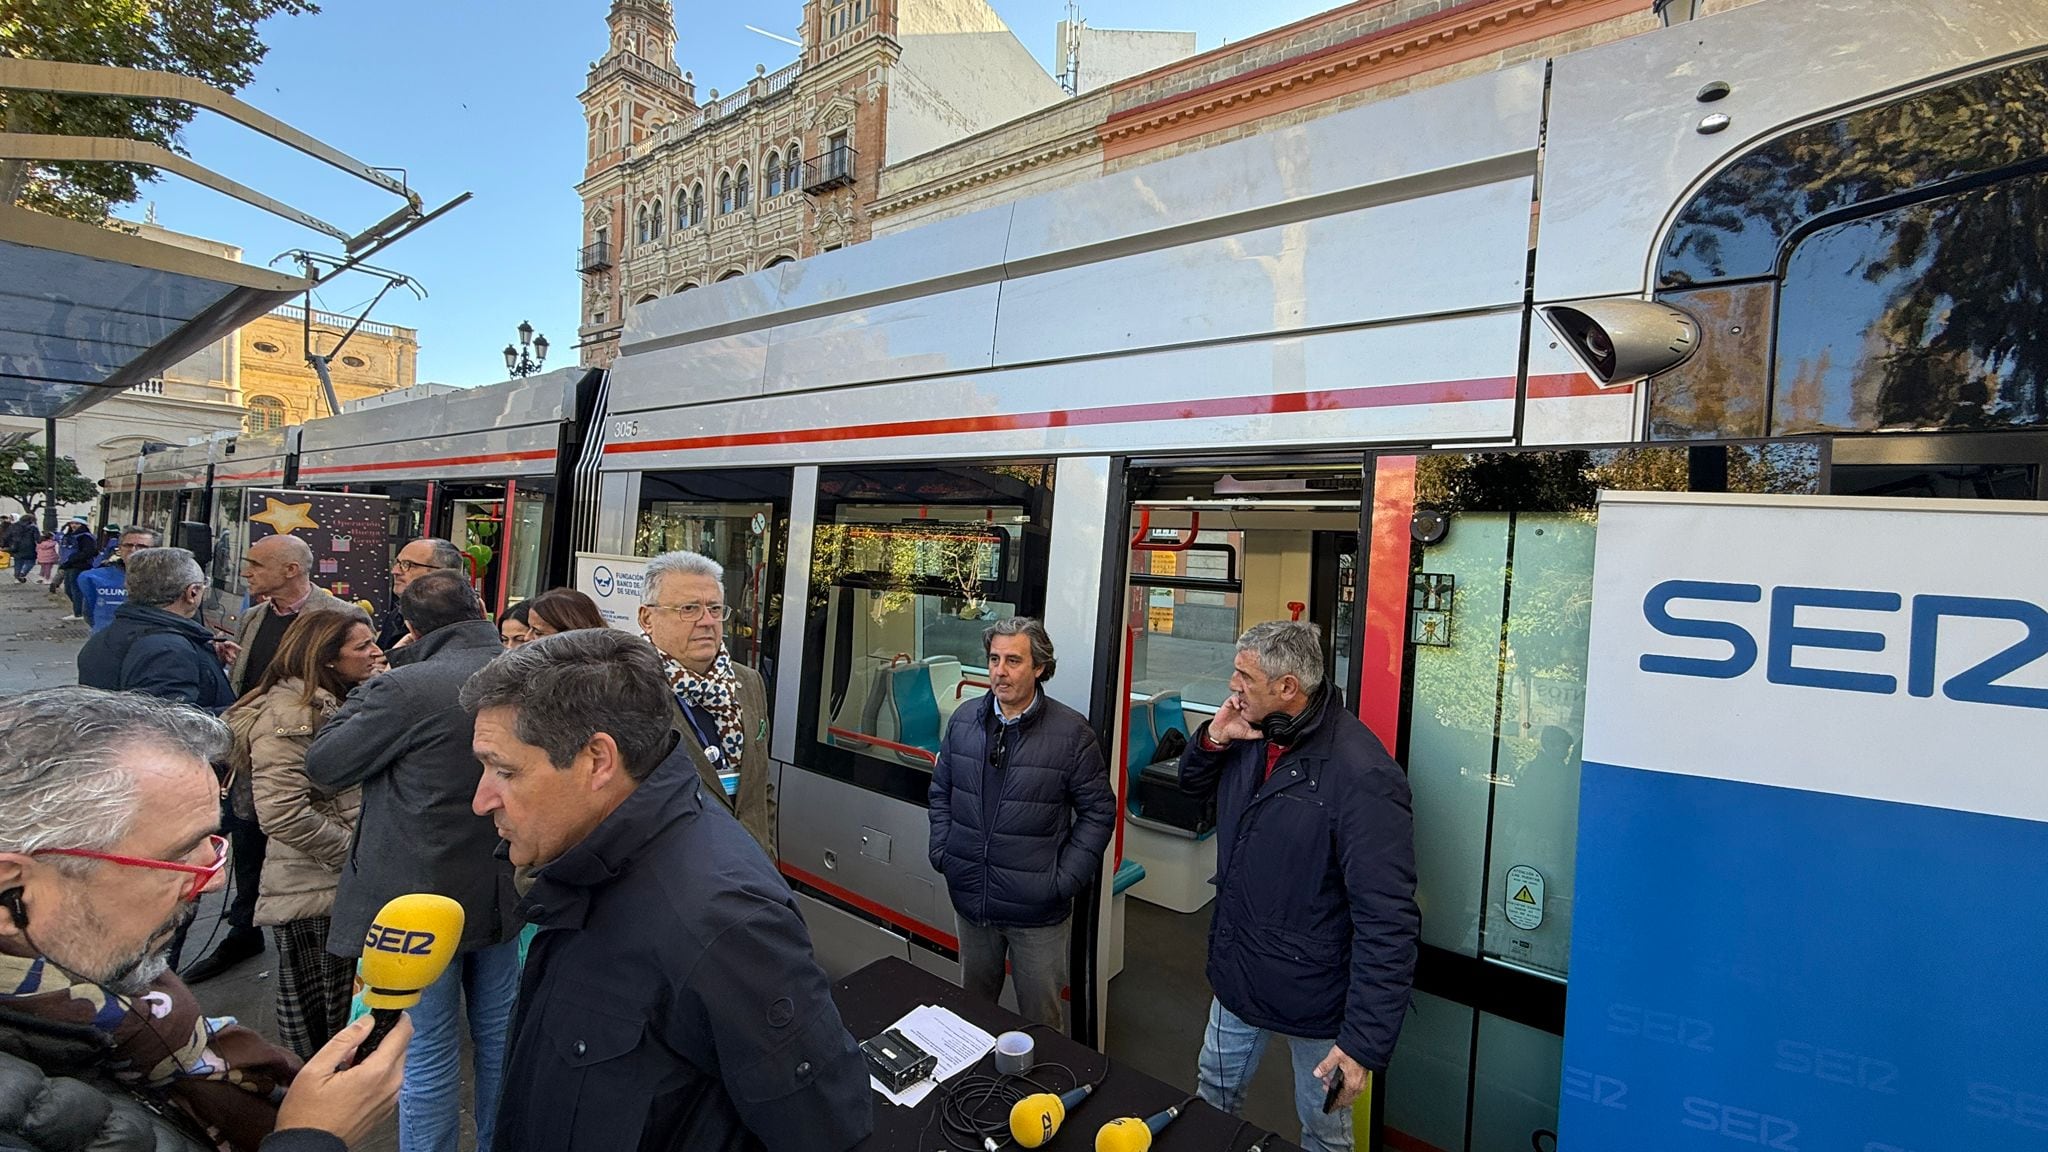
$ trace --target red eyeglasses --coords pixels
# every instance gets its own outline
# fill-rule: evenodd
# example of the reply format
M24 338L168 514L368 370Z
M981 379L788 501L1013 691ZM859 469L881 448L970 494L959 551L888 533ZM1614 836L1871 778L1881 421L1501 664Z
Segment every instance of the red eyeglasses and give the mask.
M43 849L32 855L57 855L98 860L125 866L186 873L193 877L183 897L186 902L196 902L210 882L221 872L228 862L228 838L215 834L208 836L206 843L213 849L214 861L211 865L197 865L126 856L81 849Z

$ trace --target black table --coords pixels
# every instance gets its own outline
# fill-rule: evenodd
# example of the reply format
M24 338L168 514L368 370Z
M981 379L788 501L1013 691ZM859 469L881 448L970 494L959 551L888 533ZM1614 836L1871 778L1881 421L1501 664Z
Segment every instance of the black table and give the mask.
M994 1004L976 999L944 979L900 959L887 958L868 965L833 986L832 992L846 1026L858 1040L873 1037L922 1003L943 1007L994 1035L1028 1029L1029 1021ZM1037 1064L1065 1064L1085 1081L1102 1080L1097 1090L1070 1113L1056 1136L1042 1147L1052 1152L1085 1152L1092 1149L1098 1127L1121 1116L1146 1117L1186 1100L1190 1094L1117 1063L1065 1036L1042 1026L1029 1028ZM875 1131L861 1147L866 1152L978 1152L947 1141L935 1115L949 1086L970 1075L995 1075L992 1054L937 1088L914 1109L901 1108L875 1095ZM1152 1145L1159 1152L1243 1152L1262 1133L1196 1099ZM1055 1071L1033 1074L1055 1092L1072 1087ZM1295 1144L1268 1136L1263 1147L1274 1152L1299 1152Z

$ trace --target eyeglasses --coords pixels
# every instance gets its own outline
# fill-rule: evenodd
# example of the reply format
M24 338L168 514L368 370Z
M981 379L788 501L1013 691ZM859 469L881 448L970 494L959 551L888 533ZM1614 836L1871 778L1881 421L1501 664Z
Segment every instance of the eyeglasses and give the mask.
M998 772L1002 772L1005 768L1007 759L1008 741L1011 726L1006 724L999 724L995 742L991 752L991 766Z
M196 902L204 890L228 863L228 838L215 833L207 838L206 844L213 849L214 862L205 866L125 856L80 849L42 849L30 855L55 855L99 860L124 866L187 873L193 877L182 899L187 902Z
M715 621L722 621L728 618L731 612L730 606L723 604L706 604L693 602L679 605L650 604L645 606L652 610L675 612L685 621L691 621L706 616Z
M435 564L417 562L402 558L394 560L391 566L391 571L395 573L436 570Z

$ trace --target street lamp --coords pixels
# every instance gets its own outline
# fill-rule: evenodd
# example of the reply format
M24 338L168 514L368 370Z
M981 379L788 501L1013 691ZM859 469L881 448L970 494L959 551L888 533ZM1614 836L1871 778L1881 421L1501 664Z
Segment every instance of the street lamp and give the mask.
M11 465L11 469L16 475L26 476L31 470L30 466L24 457L16 457Z
M537 335L530 323L522 321L517 330L520 342L518 346L508 344L503 352L508 372L515 378L524 378L542 370L549 343L544 335Z

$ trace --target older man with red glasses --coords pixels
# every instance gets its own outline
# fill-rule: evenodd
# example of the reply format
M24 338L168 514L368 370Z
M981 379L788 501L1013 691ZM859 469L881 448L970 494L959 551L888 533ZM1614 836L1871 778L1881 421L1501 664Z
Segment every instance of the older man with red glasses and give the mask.
M305 1064L244 1027L208 1020L163 955L202 894L218 886L228 855L218 827L217 781L209 765L226 743L226 727L202 711L138 694L60 687L0 700L0 729L10 736L0 754L0 1101L0 1147L126 1150L336 1152L368 1136L394 1105L410 1023L403 1023L360 1068L347 1065L368 1031L368 1018L343 1032Z

